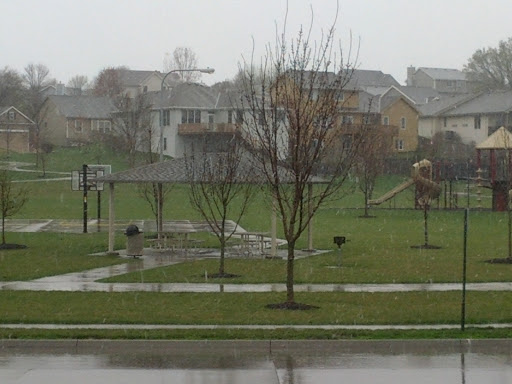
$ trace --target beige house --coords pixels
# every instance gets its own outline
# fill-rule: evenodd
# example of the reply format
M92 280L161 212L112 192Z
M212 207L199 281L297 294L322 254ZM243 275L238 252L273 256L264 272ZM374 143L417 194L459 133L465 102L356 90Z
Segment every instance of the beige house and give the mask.
M397 96L399 97L388 98L380 100L380 105L381 123L384 125L388 125L398 127L397 134L393 139L395 152L406 152L415 151L418 146L418 135L419 113L415 105L406 98L402 96Z
M111 100L107 97L83 96L55 96L47 97L40 112L41 130L42 136L46 142L59 146L69 146L92 141L95 135L100 135L112 132L112 120L111 115L116 109Z
M8 152L11 151L22 153L26 153L31 151L31 141L35 124L32 120L13 106L7 107L0 107L0 148Z

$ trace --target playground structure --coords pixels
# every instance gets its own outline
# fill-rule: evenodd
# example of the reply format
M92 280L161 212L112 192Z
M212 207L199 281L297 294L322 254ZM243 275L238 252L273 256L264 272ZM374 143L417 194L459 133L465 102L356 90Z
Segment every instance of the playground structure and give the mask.
M379 205L391 199L414 184L416 188L415 199L415 207L424 207L429 204L434 199L438 198L441 192L441 188L439 184L433 180L432 164L428 159L424 159L412 165L411 178L389 191L377 199L367 201L369 205Z
M495 211L506 211L512 191L510 187L512 179L512 135L505 127L501 127L483 142L476 146L477 154L477 171L478 201L480 205L480 188L490 188L492 191L492 209ZM485 164L488 168L483 168Z

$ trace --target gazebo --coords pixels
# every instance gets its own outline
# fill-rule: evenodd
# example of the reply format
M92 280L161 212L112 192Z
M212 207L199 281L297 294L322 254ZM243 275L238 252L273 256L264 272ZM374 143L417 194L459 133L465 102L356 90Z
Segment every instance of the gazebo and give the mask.
M489 179L489 185L492 190L492 206L494 211L504 211L507 209L509 192L509 186L511 182L512 160L512 134L502 126L484 141L476 146L477 154L477 171L479 179L483 172L482 167L483 160L482 157L483 151L488 151L488 172L485 178ZM501 154L501 161L498 161Z
M108 253L114 253L115 235L115 184L123 183L140 184L147 183L162 184L188 184L190 181L187 172L187 163L185 158L178 158L139 167L107 175L97 178L97 181L109 184L109 213L108 236ZM275 257L277 254L277 218L276 211L272 209L271 218L271 252L270 256ZM313 250L312 223L310 222L308 230L308 249ZM280 172L283 172L283 181L290 177L282 167ZM316 178L315 179L310 185L310 192L311 194L313 182L322 182ZM252 163L248 162L244 167L250 167ZM263 183L263 174L260 179ZM159 221L162 220L160 215Z

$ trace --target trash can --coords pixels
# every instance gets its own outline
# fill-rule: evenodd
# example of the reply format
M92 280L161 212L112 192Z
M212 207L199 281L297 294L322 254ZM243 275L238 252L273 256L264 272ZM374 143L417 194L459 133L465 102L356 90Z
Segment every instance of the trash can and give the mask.
M126 229L125 234L127 238L126 247L126 252L127 256L131 256L135 257L143 255L144 239L143 234L136 225L129 225Z

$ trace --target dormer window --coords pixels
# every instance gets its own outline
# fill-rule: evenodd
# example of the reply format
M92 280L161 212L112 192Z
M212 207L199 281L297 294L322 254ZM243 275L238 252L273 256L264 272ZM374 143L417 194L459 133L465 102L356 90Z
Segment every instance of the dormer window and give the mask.
M10 121L14 121L16 118L16 112L12 110L11 109L8 113L8 118Z

